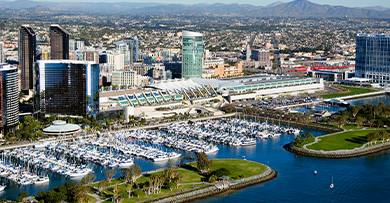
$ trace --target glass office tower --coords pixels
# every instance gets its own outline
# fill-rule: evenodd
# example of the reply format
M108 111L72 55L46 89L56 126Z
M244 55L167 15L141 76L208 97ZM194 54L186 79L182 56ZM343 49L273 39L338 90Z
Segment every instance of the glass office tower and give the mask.
M0 113L1 119L0 117L1 123L1 132L3 135L8 132L12 132L18 128L19 120L19 101L18 97L19 93L19 77L17 67L7 64L0 64L0 104L1 108Z
M33 79L34 81L33 76L34 75L33 71L33 67L36 60L36 35L34 31L30 26L26 25L22 25L19 31L18 47L18 51L19 63L21 71L21 88L24 92L28 94L28 90L33 89L33 84L34 86Z
M367 78L375 82L382 83L386 83L390 82L390 35L384 34L358 34L356 42L356 53L355 76L358 77Z
M69 33L66 31L60 26L56 24L54 24L50 26L50 31L51 51L51 59L69 59Z
M185 78L201 78L202 76L203 60L203 34L195 32L186 31L182 31L183 38L182 47L182 77Z
M96 118L99 110L99 64L90 61L58 60L45 60L41 61L37 61L39 72L39 82L40 104L41 113L48 114L69 115L86 117L91 118Z
M129 55L128 58L129 64L126 64L125 62L125 66L129 66L133 63L137 62L139 58L138 50L139 48L139 44L137 39L134 39L126 38L122 41L125 42L128 46Z

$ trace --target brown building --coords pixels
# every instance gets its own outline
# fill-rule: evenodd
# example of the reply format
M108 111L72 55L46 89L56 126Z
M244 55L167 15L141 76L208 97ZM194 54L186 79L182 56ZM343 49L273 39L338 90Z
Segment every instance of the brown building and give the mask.
M50 26L50 30L51 50L51 59L69 59L69 36L68 32L64 30L61 26L55 24Z
M36 35L34 31L30 26L26 25L22 25L20 29L18 46L19 52L19 60L21 72L21 89L25 92L31 89L33 89L33 73L34 75L33 67L36 60Z
M240 76L244 74L242 72L243 68L242 61L237 61L234 66L230 66L229 64L220 65L216 65L209 68L203 70L203 77L207 78L209 77L213 77L222 78L227 77Z

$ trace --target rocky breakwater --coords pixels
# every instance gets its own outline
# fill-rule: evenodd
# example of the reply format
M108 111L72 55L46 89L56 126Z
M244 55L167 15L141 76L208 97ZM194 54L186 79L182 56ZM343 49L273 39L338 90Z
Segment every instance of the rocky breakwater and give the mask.
M303 148L296 147L293 143L285 144L284 149L295 154L305 156L319 158L327 158L336 159L351 158L363 156L379 152L381 151L390 149L390 142L385 142L378 144L369 146L369 142L365 144L361 147L349 150L340 150L330 151L316 150L308 149L307 146L320 142L320 138L325 136L329 136L330 135L325 135L323 136L319 136L315 138L315 142L304 145Z
M186 193L168 197L155 202L162 203L170 203L174 202L176 203L193 201L197 199L200 199L218 194L224 192L241 188L260 183L269 181L273 179L277 176L277 172L273 169L267 166L265 167L267 168L264 173L246 178L241 179L239 180L223 182L218 182L213 185L206 188L193 191Z

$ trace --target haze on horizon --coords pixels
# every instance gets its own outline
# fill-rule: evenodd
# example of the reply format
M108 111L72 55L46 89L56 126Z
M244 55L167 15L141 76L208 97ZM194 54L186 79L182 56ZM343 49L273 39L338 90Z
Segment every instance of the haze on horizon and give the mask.
M291 2L291 0L264 0L260 1L256 0L246 0L242 1L232 0L196 0L189 3L187 1L177 0L145 0L147 1L139 0L115 0L111 1L103 0L33 0L31 1L54 2L111 2L109 3L118 2L136 2L141 3L152 2L170 4L189 4L189 5L201 3L210 3L208 4L216 3L220 3L229 4L233 3L246 4L251 4L257 6L265 6L279 1L284 2ZM390 1L386 0L377 0L373 1L365 0L308 0L311 2L322 5L342 6L349 7L366 7L379 6L386 7L390 8ZM8 0L2 0L5 1L10 1Z

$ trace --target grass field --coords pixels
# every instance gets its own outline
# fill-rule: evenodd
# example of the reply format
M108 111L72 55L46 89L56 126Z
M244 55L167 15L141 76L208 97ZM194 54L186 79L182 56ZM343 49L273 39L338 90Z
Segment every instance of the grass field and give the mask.
M356 148L363 146L363 144L367 143L366 137L365 137L368 133L377 131L381 131L384 129L372 129L368 130L350 131L338 134L327 136L320 138L322 140L317 143L306 147L309 149L329 151L342 150L348 149L348 150Z
M342 87L349 90L351 92L343 93L338 93L328 94L320 95L325 99L334 98L339 97L348 96L352 95L368 93L376 91L374 90L365 88L361 88L345 86L340 86Z
M220 160L214 160L214 166L212 170L215 170L220 168L224 168L228 169L231 173L230 177L233 179L237 179L239 175L243 175L244 177L248 177L259 174L265 172L266 168L265 166L259 163L244 160L228 159L222 159ZM129 199L126 190L126 184L121 184L123 185L118 185L119 191L119 195L123 200L124 203L129 203L136 202L153 198L184 190L191 188L191 184L187 185L180 185L177 189L173 189L173 191L163 188L159 194L152 194L148 196L143 193L139 198L133 197ZM179 172L181 173L182 177L181 183L200 183L204 177L203 175L200 175L198 171L185 169L180 168ZM105 191L98 195L102 199L106 199L112 196L113 192L113 186L104 190ZM148 182L151 174L146 175L142 176L137 180L137 183L141 183ZM201 186L206 184L198 184L195 186ZM196 167L196 162L191 165ZM163 172L156 172L155 174L160 174ZM117 181L118 183L121 181ZM105 201L108 203L109 201Z
M221 159L217 160L214 160L214 165L212 170L215 170L221 168L225 168L230 171L231 175L228 177L232 178L236 178L240 175L244 175L244 177L248 177L260 174L264 172L265 172L266 168L264 165L259 163L241 160L233 159ZM194 165L196 168L196 162Z

